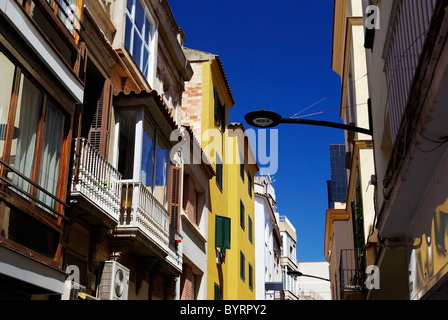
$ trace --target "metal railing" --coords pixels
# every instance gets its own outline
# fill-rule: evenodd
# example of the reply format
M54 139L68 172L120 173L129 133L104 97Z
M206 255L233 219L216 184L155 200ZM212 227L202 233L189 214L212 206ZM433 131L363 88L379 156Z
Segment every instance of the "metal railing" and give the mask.
M365 273L364 250L360 249L341 249L339 270L340 274L340 285L341 295L346 291L359 291L363 290L365 279Z
M122 189L121 206L119 222L119 227L137 227L145 234L150 237L154 234L162 241L164 246L169 247L169 213L150 192L142 182L129 182L121 181Z
M75 36L74 31L82 39L81 32L85 30L85 28L81 22L79 15L80 11L78 7L76 7L76 3L71 3L67 0L45 0L51 6L56 3L57 9L57 15L58 17L70 33Z
M82 194L103 210L117 221L120 208L121 186L120 181L122 177L120 173L108 162L106 158L101 155L85 138L75 138L74 151L73 174L71 186L71 192L78 192Z
M392 140L394 142L400 126L406 107L407 102L410 94L410 90L429 29L433 13L437 0L396 0L394 3L383 53L385 64L384 70L386 77L388 100Z
M30 199L36 203L39 207L53 215L56 215L67 221L67 219L64 215L64 210L69 207L66 203L45 189L41 186L24 175L19 171L2 160L0 160L0 165L4 167L5 175L0 177L4 187L14 189L15 192L22 195L27 199ZM31 192L25 190L16 184L13 179L9 178L7 174L13 174L19 179L23 180L27 183L35 188L40 192L44 193L48 197L49 197L54 204L53 206L50 206L46 203L37 197L32 195Z

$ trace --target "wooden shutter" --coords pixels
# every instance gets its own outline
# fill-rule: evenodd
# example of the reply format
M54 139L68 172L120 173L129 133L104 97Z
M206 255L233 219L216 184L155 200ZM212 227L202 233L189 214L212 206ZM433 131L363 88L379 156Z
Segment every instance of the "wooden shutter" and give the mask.
M227 217L223 217L217 215L215 221L215 247L217 248L226 249L230 249L230 245L231 227L230 222L231 224L231 219Z
M112 93L113 93L111 81L108 79L106 79L100 96L89 132L88 137L89 142L104 156L107 157L108 148L110 132L109 121L112 99Z
M170 215L170 230L174 231L179 232L179 222L181 205L180 201L181 191L181 185L182 169L178 167L174 166L170 166L169 178L169 182L168 186L169 188L168 202L169 208L168 208Z

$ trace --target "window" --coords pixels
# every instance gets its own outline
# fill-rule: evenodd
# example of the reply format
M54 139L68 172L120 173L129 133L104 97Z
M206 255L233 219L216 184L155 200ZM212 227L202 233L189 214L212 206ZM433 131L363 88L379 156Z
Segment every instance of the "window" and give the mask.
M225 131L226 123L226 105L221 103L218 92L217 88L215 88L214 91L214 113L216 126L219 128L222 133Z
M118 169L122 175L123 179L135 179L142 182L154 196L163 206L167 206L168 188L168 171L170 163L169 160L169 147L163 138L159 133L156 127L149 119L146 115L143 115L143 133L141 137L141 167L139 177L134 177L134 165L136 165L134 159L135 147L140 144L136 142L136 127L139 119L145 111L126 110L119 113L119 142Z
M250 216L248 214L248 234L249 240L252 244L253 240L252 227L252 220Z
M240 153L240 175L243 182L244 182L245 178L244 180L245 173L244 168L245 170L244 165L244 159L242 155Z
M222 192L223 176L223 166L222 161L218 154L216 156L216 183L221 192Z
M135 137L136 117L137 119L136 111L124 111L119 113L119 144L118 148L119 150L118 169L121 174L123 179L132 179L133 177L134 157Z
M18 174L9 171L8 176L14 185L22 190L21 195L29 200L33 197L38 199L38 206L43 205L55 210L60 211L55 199L64 199L64 190L58 186L58 182L64 180L62 176L66 174L65 166L60 163L67 160L68 154L64 150L63 145L68 135L68 122L65 115L53 101L51 97L47 96L40 88L7 58L4 54L0 52L0 65L2 66L0 74L1 84L0 95L0 134L2 138L0 145L1 159L25 177L38 184L40 188L36 188ZM15 76L18 81L17 86L13 89L12 84ZM49 192L52 196L45 194L42 190ZM18 98L11 101L11 95Z
M240 199L240 224L242 229L245 230L245 208L243 203Z
M57 10L57 15L58 17L62 22L70 33L73 34L74 32L74 23L76 23L75 18L73 14L77 9L75 0L67 0L63 1L58 1L59 5L57 5L58 9ZM47 0L50 4L54 1L52 0Z
M249 271L248 269L249 275L248 275L249 277L249 287L252 291L253 289L253 268L251 264L249 262Z
M252 196L252 177L249 171L248 174L248 193L251 198Z
M160 134L157 140L157 144L155 158L156 159L154 169L155 170L154 179L155 180L153 194L158 201L164 205L165 205L167 201L167 193L168 189L167 185L168 181L169 152L169 146L162 140Z
M139 0L127 0L126 17L125 42L126 49L127 48L142 72L147 79L149 78L149 67L151 55L151 42L154 32L154 31Z
M231 219L227 217L224 217L216 215L215 222L215 247L217 248L226 249L230 249L231 245Z
M1 231L1 236L11 240L51 259L55 257L59 244L59 233L52 228L43 224L26 213L7 204L5 204L3 214L3 224L0 225Z
M245 256L241 250L240 253L240 277L245 283Z
M214 300L222 300L222 288L216 283L214 283Z

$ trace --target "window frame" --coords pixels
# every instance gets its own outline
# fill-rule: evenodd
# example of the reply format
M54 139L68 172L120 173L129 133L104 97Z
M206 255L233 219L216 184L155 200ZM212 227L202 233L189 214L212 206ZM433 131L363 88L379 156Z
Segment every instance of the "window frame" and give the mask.
M154 37L156 32L156 24L153 18L149 12L145 4L139 0L127 0L124 10L124 22L125 30L123 36L123 42L124 46L145 78L150 82L154 75L153 65L156 52ZM135 9L137 1L138 1L144 13L144 18L143 22L144 26L147 21L148 30L145 29L145 34L141 34L141 27L136 25ZM137 61L137 57L134 56L134 35L137 33L141 41L141 50L139 60L141 61ZM146 62L147 70L145 70L145 54L144 49L147 49L147 60ZM132 1L132 12L129 12L128 3ZM129 35L129 39L127 38L128 34L128 21L131 23ZM129 40L129 47L127 44Z
M231 250L231 218L217 215L215 215L215 248L227 249ZM218 227L219 222L221 225L221 231ZM226 225L228 228L228 234L226 231ZM218 236L221 235L221 237Z
M26 60L12 45L5 40L0 40L0 54L10 61L14 68L12 76L13 80L9 101L6 107L8 123L14 123L18 105L18 96L20 88L20 79L22 75L43 94L43 100L40 106L39 124L41 128L36 133L42 141L38 147L43 145L43 139L45 132L45 127L41 124L45 119L44 111L47 107L47 101L51 102L52 106L63 116L64 122L62 129L63 136L60 149L59 168L57 175L58 183L54 196L58 200L55 209L59 214L52 213L36 204L36 201L27 199L20 194L5 187L3 182L0 182L4 195L0 201L6 206L14 207L44 226L53 230L58 239L56 252L52 258L14 241L1 236L0 238L5 245L27 254L32 254L33 258L58 268L61 257L61 237L65 213L63 209L67 207L65 203L67 195L69 182L69 168L71 156L71 146L72 126L75 115L74 107L67 102L70 95L67 91L59 91L63 86L55 88L49 84L45 75L37 72L34 64L39 62ZM14 131L13 126L8 126L5 135L5 144L1 152L2 160L9 165ZM31 181L39 186L39 174L40 166L33 168ZM42 150L35 150L33 159L39 157L42 161ZM2 177L6 177L6 168L2 165L0 171ZM33 186L35 196L37 191L45 188ZM0 221L5 213L0 211ZM0 231L4 225L0 224Z
M244 283L245 281L245 257L244 253L240 250L240 278Z
M251 244L253 243L253 223L252 219L248 214L248 238Z
M249 289L252 290L254 289L253 268L252 264L249 261L248 266L248 274L249 282L248 280Z
M247 172L248 176L248 193L251 199L252 197L252 176L250 172L249 171Z
M132 166L132 177L130 178L122 179L129 181L136 181L143 183L142 172L142 167L144 124L146 120L154 130L154 134L152 156L152 168L151 185L144 185L152 187L149 189L151 195L155 196L155 191L157 170L157 150L160 143L167 147L168 147L168 155L166 164L165 199L164 203L161 203L166 210L168 207L169 169L172 165L170 159L171 146L167 138L164 136L163 131L156 123L153 119L151 113L145 111L145 108L123 108L123 109L116 111L118 126L116 126L116 139L114 143L116 155L114 157L114 166L118 169L120 161L120 152L119 148L120 144L120 132L122 123L120 118L122 113L134 111L136 112L135 123L135 130L133 139L134 155Z
M215 124L219 129L221 133L224 133L226 128L227 114L227 110L226 103L222 104L220 99L219 97L219 93L217 87L215 87L214 90L214 120Z
M10 166L12 144L15 139L13 135L14 127L9 124L15 124L17 113L19 106L19 96L21 89L22 79L27 81L38 90L42 97L39 107L38 121L36 130L35 147L33 157L33 163L30 176L27 178L40 187L31 185L27 193L32 196L38 198L38 194L39 190L46 190L39 181L41 174L41 166L43 155L43 148L45 139L46 119L47 111L49 104L58 112L62 115L63 119L62 131L63 135L60 147L60 151L59 166L57 176L58 183L54 194L50 192L57 200L54 205L53 212L38 206L38 202L33 199L27 199L16 192L7 192L9 196L17 200L22 204L41 212L45 212L45 220L50 223L54 222L52 218L60 219L64 215L64 211L68 182L68 178L70 155L70 147L71 125L73 114L67 111L67 106L61 103L60 99L49 90L45 81L41 78L36 79L33 73L23 66L15 59L0 45L0 53L14 65L13 78L13 82L10 102L8 108L8 119L5 132L4 143L1 159ZM7 175L5 167L1 165L0 175L4 177ZM22 174L26 176L22 171L18 170Z
M216 179L216 184L221 192L223 191L223 169L224 167L221 159L219 155L220 154L216 154L216 174L215 181Z
M245 165L244 158L241 154L240 152L240 176L242 180L243 184L245 181Z
M240 225L243 231L245 231L245 207L243 202L240 198Z

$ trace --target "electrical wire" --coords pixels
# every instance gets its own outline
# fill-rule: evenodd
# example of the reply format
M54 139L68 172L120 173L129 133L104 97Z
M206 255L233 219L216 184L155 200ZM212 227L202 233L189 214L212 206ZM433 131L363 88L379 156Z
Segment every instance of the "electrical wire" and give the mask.
M355 80L339 89L336 90L320 100L314 103L302 110L298 112L290 117L291 119L295 117L317 105L333 96L344 89L350 86L356 82L366 77L367 77L368 74L365 74L365 75Z
M297 119L312 116L326 113L331 112L342 110L352 107L356 107L364 105L366 105L369 103L363 103L352 106L347 106L347 107L331 109L318 112L301 116L299 116L291 119Z

